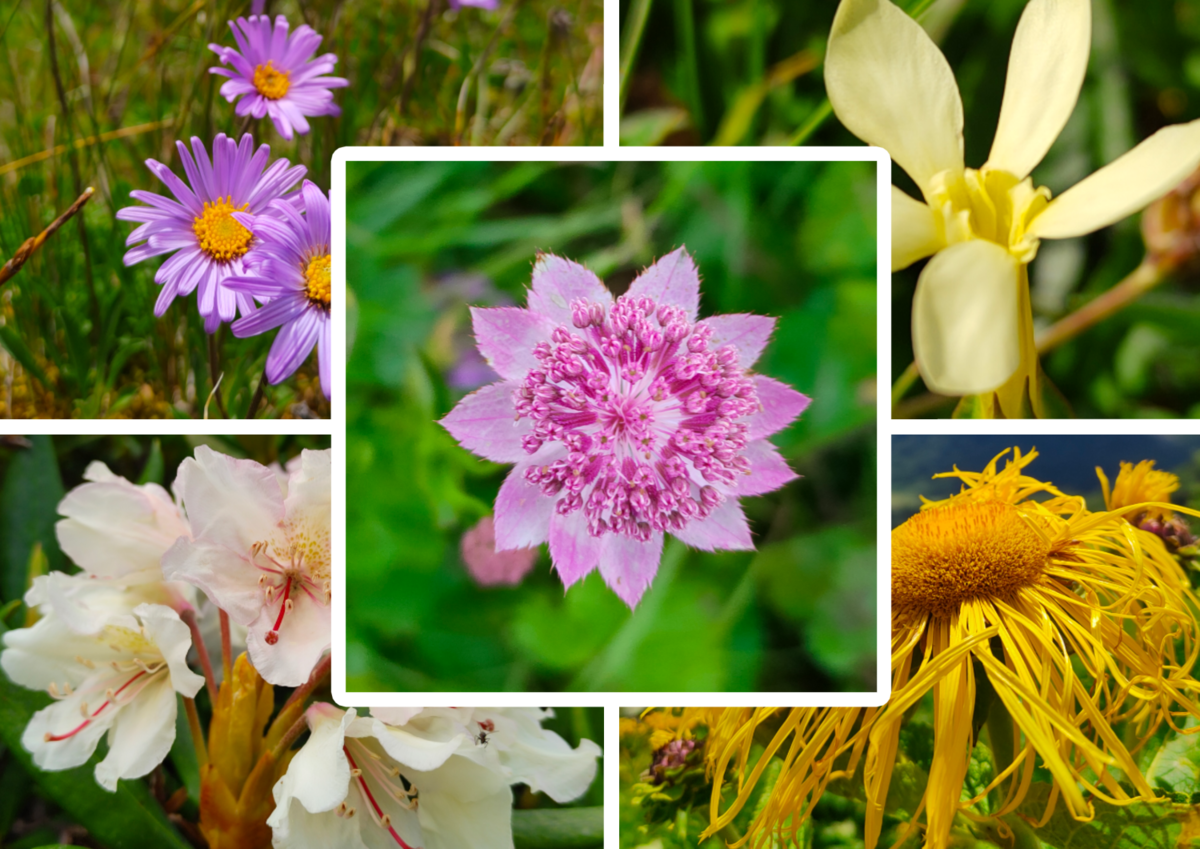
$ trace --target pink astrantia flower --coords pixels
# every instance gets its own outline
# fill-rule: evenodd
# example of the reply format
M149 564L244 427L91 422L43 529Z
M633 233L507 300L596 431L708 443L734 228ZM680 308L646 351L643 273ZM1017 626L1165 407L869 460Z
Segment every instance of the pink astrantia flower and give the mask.
M256 119L269 115L281 136L291 141L295 132L306 135L310 128L305 116L340 115L341 109L334 103L331 89L348 86L347 79L320 75L333 71L337 56L331 53L311 58L323 38L307 25L301 25L289 37L289 24L282 14L276 18L273 27L268 15L232 20L229 25L239 49L213 44L209 45L223 64L232 65L232 69L213 67L209 72L230 78L221 86L220 93L231 103L242 97L235 110L238 116L252 115Z
M157 271L154 281L162 286L155 308L155 316L162 317L176 296L185 296L197 290L197 306L208 333L214 333L222 322L232 321L240 309L243 315L253 310L253 298L224 286L227 278L244 274L255 243L253 235L232 216L234 212L277 215L267 207L276 198L294 199L294 194L284 194L304 176L307 167L280 158L267 167L270 149L265 143L255 151L251 134L244 134L239 144L222 133L214 138L211 164L203 142L195 136L191 140L192 153L180 140L176 144L188 182L183 182L166 166L150 158L145 164L167 186L175 199L135 189L129 196L147 205L126 207L116 212L118 220L142 222L127 239L126 267L158 255L174 252Z
M304 682L331 643L330 576L331 475L329 451L303 451L299 467L289 466L290 475L284 488L274 471L251 460L238 460L203 446L180 465L176 486L195 539L181 538L163 555L162 568L166 579L184 581L199 587L215 605L226 611L234 622L248 626L247 647L251 662L266 681L279 686L297 686Z
M494 521L492 517L486 516L464 534L461 540L461 554L473 579L482 586L517 585L533 567L537 557L537 548L524 548L496 551Z
M682 247L649 267L616 302L600 280L583 266L554 256L541 256L534 268L527 308L472 309L474 329L480 350L503 379L466 397L441 423L464 447L494 462L516 463L500 490L495 507L496 548L500 551L548 542L552 562L567 588L597 567L609 587L633 608L657 573L665 532L698 549L753 549L751 534L737 498L769 492L797 477L766 437L784 428L806 408L810 399L780 382L748 371L767 345L775 319L750 315L715 316L697 322L700 277Z

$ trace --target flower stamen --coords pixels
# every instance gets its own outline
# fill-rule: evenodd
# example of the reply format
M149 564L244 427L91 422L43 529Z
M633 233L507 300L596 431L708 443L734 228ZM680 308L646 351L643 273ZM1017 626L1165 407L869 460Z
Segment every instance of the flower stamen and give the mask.
M253 237L252 233L233 217L231 213L248 210L249 203L234 207L231 195L223 198L219 197L214 201L204 203L203 214L194 218L193 227L200 248L213 260L224 263L243 256L250 248Z
M270 100L279 100L286 95L290 87L290 73L275 68L272 60L268 60L265 65L260 64L256 66L252 82L259 94Z

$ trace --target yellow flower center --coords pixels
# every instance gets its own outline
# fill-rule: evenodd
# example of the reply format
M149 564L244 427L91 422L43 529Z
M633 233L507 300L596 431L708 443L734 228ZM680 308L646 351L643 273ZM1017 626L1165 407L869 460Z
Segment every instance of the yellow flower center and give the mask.
M201 249L213 259L223 263L242 256L249 250L253 237L252 233L236 220L231 213L237 211L245 211L248 207L248 203L235 207L232 203L232 197L228 196L212 202L205 202L202 215L194 219L193 229L197 237Z
M306 285L306 295L309 301L328 310L331 302L331 257L329 253L311 258L303 272Z
M924 615L947 617L967 601L979 598L1011 598L1019 588L1034 584L1041 575L1050 551L1049 543L1033 530L1015 507L1004 502L974 502L947 505L919 513L892 531L892 600L894 613L899 616Z
M290 87L289 73L285 71L279 71L274 67L273 62L269 60L266 64L256 66L253 80L253 84L259 93L264 97L271 100L278 100L286 95Z
M1030 178L1019 180L1008 172L992 169L977 170L968 168L961 173L947 171L935 176L931 192L930 205L943 228L947 243L952 244L974 238L986 239L1002 246L1022 263L1029 263L1035 258L1039 242L1027 232L1034 218L1044 210L1050 199L1050 191L1044 187L1034 188Z

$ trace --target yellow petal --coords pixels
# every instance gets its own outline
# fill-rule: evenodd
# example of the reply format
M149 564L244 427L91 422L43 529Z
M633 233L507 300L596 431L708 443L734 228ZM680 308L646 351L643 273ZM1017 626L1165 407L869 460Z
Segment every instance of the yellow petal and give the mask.
M1028 231L1037 238L1068 238L1086 234L1112 224L1143 208L1176 186L1200 164L1200 120L1164 128L1113 162L1083 180L1054 200L1033 221Z
M991 242L977 239L950 246L936 255L921 273L913 305L913 347L919 370L929 389L946 395L969 395L989 392L1004 383L1020 364L1018 292L1018 263L1006 250Z
M1076 104L1088 64L1091 29L1091 0L1032 0L1023 13L1012 45L999 124L986 167L1004 170L1020 178L1025 178L1042 159L1067 122Z
M945 241L938 227L934 213L928 205L914 199L893 185L892 190L892 271L898 271L921 259L932 255L945 246Z
M929 197L932 178L943 170L963 171L963 108L953 73L941 52L916 22L888 0L842 0L831 31L825 65L825 81L831 104L840 121L862 141L884 148Z

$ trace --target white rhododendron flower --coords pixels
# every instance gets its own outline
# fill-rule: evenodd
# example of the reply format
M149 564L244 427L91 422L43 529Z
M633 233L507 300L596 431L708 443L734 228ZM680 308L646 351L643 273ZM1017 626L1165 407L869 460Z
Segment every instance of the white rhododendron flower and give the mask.
M277 807L269 820L277 849L316 849L335 845L347 849L382 849L390 846L411 849L511 849L512 783L522 782L560 802L583 794L595 775L599 747L587 740L574 750L556 734L540 727L540 721L551 714L537 709L376 709L373 716L357 716L355 709L345 711L328 704L314 704L307 713L311 735L273 791Z
M178 538L190 536L190 530L182 511L166 490L156 484L137 485L113 473L102 462L91 462L83 476L88 482L72 489L59 504L58 511L64 518L56 524L56 534L62 551L91 576L131 583L162 580L160 561L163 554Z
M943 54L916 21L888 0L842 0L832 26L825 66L826 88L839 120L860 139L885 149L919 186L924 203L893 187L893 271L933 256L920 275L913 306L913 347L919 370L929 389L948 395L975 395L997 390L1002 409L1013 416L1027 391L1037 412L1041 405L1026 265L1034 259L1041 239L1062 239L1091 233L1137 212L1178 184L1200 163L1200 121L1166 128L1052 200L1049 189L1034 186L1029 175L1049 150L1075 108L1087 67L1091 32L1091 0L1031 0L1024 10L1013 41L998 127L987 163L977 170L964 165L962 101L952 71Z
M175 488L187 512L193 539L179 539L161 561L165 578L193 583L236 622L248 626L247 647L252 663L266 681L281 686L298 686L305 681L330 644L330 544L331 490L330 451L303 451L298 467L291 464L285 494L274 470L253 461L235 459L202 446L180 466Z
M34 714L21 739L41 770L63 770L81 765L91 757L103 735L108 734L108 754L95 767L95 779L104 788L114 792L119 779L145 776L167 756L176 734L177 693L193 698L205 682L188 668L186 661L192 635L173 608L158 604L123 605L120 595L136 602L134 591L116 595L104 585L86 599L93 616L99 616L105 603L110 610L94 633L78 633L44 603L38 610L43 616L34 626L6 632L0 665L11 680L24 687L48 691L58 701ZM30 591L30 604L45 590L44 586Z

